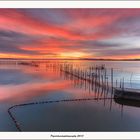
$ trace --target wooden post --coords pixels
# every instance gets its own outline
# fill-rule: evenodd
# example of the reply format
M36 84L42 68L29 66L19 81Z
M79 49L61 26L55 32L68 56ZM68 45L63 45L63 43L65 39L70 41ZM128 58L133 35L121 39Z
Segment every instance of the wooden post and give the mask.
M113 89L113 68L111 68L111 85Z
M116 89L117 87L117 78L116 80Z

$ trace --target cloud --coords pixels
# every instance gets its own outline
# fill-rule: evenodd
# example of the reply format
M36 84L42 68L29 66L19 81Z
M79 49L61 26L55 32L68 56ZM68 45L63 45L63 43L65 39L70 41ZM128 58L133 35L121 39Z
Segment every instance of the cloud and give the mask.
M84 54L88 57L98 57L103 58L108 56L113 58L118 57L122 58L127 56L130 57L132 51L133 58L139 58L137 51L139 51L140 23L140 9L0 9L0 57L7 54L16 54L24 56L25 55L29 57L35 56L39 58L43 56L50 57L55 57L59 58L60 55L68 53L78 54L77 52Z
M1 52L6 53L11 53L26 54L33 54L36 52L23 50L19 47L20 44L24 44L25 45L29 43L31 43L37 40L37 37L30 36L20 33L12 31L6 30L0 30L0 52L3 53Z

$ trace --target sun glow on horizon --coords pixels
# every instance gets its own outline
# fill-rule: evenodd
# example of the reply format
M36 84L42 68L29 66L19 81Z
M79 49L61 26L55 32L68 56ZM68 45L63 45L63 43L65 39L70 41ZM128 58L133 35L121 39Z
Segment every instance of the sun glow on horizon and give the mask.
M64 53L60 53L60 58L72 58L70 59L75 58L82 58L87 56L87 54L82 52L62 52Z

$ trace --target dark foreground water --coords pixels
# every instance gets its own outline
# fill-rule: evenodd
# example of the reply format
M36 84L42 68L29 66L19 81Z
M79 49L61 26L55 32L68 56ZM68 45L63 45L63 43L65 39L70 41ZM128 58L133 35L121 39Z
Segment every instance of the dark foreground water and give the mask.
M19 106L11 109L11 113L12 113L19 126L22 131L140 131L140 103L137 102L118 100L113 99L113 95L110 89L106 90L99 88L84 81L70 77L67 77L61 73L53 67L47 67L45 63L39 65L39 67L30 66L14 65L0 65L0 131L18 131L15 124L11 118L8 113L8 108L15 105L23 104L32 102L37 104ZM109 68L114 67L114 77L119 80L121 77L125 77L125 86L133 88L140 89L140 62L101 62L81 61L76 62L71 62L86 67L96 64L105 64ZM52 102L45 102L47 101L54 101Z

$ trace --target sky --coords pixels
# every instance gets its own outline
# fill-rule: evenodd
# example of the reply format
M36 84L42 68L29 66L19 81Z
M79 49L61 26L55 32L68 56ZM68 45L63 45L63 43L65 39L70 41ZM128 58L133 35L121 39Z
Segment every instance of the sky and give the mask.
M117 59L140 59L140 9L0 9L0 58L52 58L66 58L70 59L79 58L90 58Z

